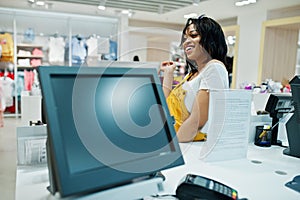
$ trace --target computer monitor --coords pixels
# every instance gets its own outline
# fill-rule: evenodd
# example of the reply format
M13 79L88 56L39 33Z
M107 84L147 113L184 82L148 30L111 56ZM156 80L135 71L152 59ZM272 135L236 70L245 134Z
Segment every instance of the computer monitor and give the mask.
M69 67L40 66L38 70L47 122L48 134L47 150L50 185L49 189L52 194L59 192L62 197L73 195L80 195L103 190L126 184L145 178L151 178L153 174L161 170L181 165L184 163L173 126L173 121L169 113L165 100L156 69L136 68Z
M95 59L93 57L92 61L89 62L88 65L83 64L81 67L99 67L110 68L114 67L121 68L148 68L153 69L153 68L157 70L157 72L159 72L160 66L160 62L142 62L124 61L105 60L101 60ZM42 122L45 124L47 124L46 118L44 110L44 106L42 106Z
M283 151L284 154L300 158L300 75L296 75L290 82L292 94L293 103L294 107L294 113L293 115L286 124L287 137L288 139L289 147Z

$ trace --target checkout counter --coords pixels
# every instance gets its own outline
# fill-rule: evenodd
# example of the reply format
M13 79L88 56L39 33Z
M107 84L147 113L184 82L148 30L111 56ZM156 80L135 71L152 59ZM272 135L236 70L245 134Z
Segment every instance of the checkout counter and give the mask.
M159 186L160 187L157 193L152 195L167 195L163 198L149 195L144 197L145 200L156 199L177 199L169 195L174 195L178 186L187 174L193 174L209 178L224 184L236 190L240 199L245 198L251 200L257 200L266 199L279 200L283 199L296 200L300 199L300 193L284 185L293 180L296 176L300 175L300 159L296 157L284 155L283 153L284 147L276 145L269 147L262 147L254 145L255 131L256 126L268 124L272 125L272 119L267 115L252 115L251 120L247 151L247 155L245 158L212 162L205 161L199 158L201 150L204 144L203 142L187 143L181 143L180 146L185 162L185 164L181 166L162 171L165 179ZM15 200L28 199L34 200L45 199L61 199L57 196L52 196L46 188L49 186L48 169L46 164L41 163L37 165L18 166L16 176L16 191ZM101 191L97 197L97 194L89 195L77 199L85 200L94 199L101 199ZM280 133L284 130L282 122L279 122L279 136L284 135ZM131 192L135 190L134 187L124 188ZM130 199L130 196L125 195L121 199ZM151 191L152 188L145 187L142 189ZM113 197L109 199L118 199Z
M237 190L239 198L245 198L252 200L270 199L275 200L287 199L292 200L299 200L300 193L293 190L285 186L286 183L292 180L295 176L300 175L300 159L284 155L282 152L285 148L278 146L274 146L266 148L256 146L250 142L248 148L247 158L243 159L232 160L216 162L205 162L199 159L199 152L203 143L180 144L185 162L185 165L162 171L162 173L165 177L165 181L163 181L163 191L159 193L160 195L169 194L175 194L176 189L183 177L188 174L194 174L204 176L213 179ZM16 200L27 199L35 200L46 199L59 199L59 197L52 196L46 188L49 184L48 175L48 170L46 166L41 165L39 166L18 166L16 176ZM145 199L156 199L153 197L145 197ZM88 197L80 199L92 199ZM122 199L128 199L124 195ZM176 199L171 197L168 199ZM145 190L150 189L145 187Z

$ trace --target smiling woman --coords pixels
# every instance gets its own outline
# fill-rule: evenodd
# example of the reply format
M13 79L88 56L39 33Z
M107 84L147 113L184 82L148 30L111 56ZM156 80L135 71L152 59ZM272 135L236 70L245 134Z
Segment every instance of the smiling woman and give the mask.
M177 85L174 89L171 89L174 71L176 67L175 63L171 62L162 62L160 70L164 72L163 89L171 115L173 115L175 119L175 129L180 142L201 141L206 141L206 131L207 127L206 123L208 119L209 95L209 90L214 89L225 89L229 88L228 77L228 73L224 64L227 51L227 47L224 35L220 25L214 20L203 15L198 18L189 18L183 31L181 45L184 50L186 57L186 75L182 82Z

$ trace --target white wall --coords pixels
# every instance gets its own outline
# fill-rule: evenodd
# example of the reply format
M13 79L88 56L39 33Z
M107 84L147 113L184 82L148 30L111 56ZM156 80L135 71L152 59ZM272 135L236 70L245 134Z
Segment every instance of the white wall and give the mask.
M236 74L236 88L238 88L240 84L244 82L251 83L257 83L258 73L258 69L260 53L261 31L262 27L262 23L266 20L267 12L265 11L257 11L254 13L246 13L242 15L238 16L238 24L240 27L240 35L238 51L238 56Z
M127 51L128 51L128 58L131 60L129 61L133 61L133 57L136 55L138 56L140 61L142 62L146 62L147 60L147 37L140 34L136 34L130 33L129 36L129 47Z
M126 15L122 15L120 18L119 26L118 39L119 39L118 44L119 44L118 49L118 60L123 61L129 61L129 57L127 53L129 48L129 39L128 41L129 35L128 18Z
M134 55L139 55L140 61L145 62L159 62L167 60L170 60L171 56L171 42L179 42L181 38L181 32L173 29L158 27L153 26L151 27L145 25L145 27L129 27L129 34L127 37L123 37L122 40L127 40L129 45L127 49L120 54L127 54L127 56L131 62Z

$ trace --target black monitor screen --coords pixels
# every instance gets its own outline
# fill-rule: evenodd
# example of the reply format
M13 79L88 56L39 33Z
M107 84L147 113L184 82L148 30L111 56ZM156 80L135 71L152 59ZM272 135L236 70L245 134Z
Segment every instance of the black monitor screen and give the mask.
M284 154L300 158L300 75L296 75L290 82L292 93L293 104L295 109L293 116L290 118L286 124L286 128L289 146L285 151L284 149Z
M49 146L48 150L52 160L51 168L55 172L50 175L55 179L58 189L62 196L97 191L128 183L134 179L150 175L160 170L183 164L183 161L171 120L163 95L156 69L126 68L103 68L55 67L39 67L39 73L47 121Z
M291 87L292 91L293 103L294 101L295 112L297 123L300 124L300 75L296 75L290 82Z

